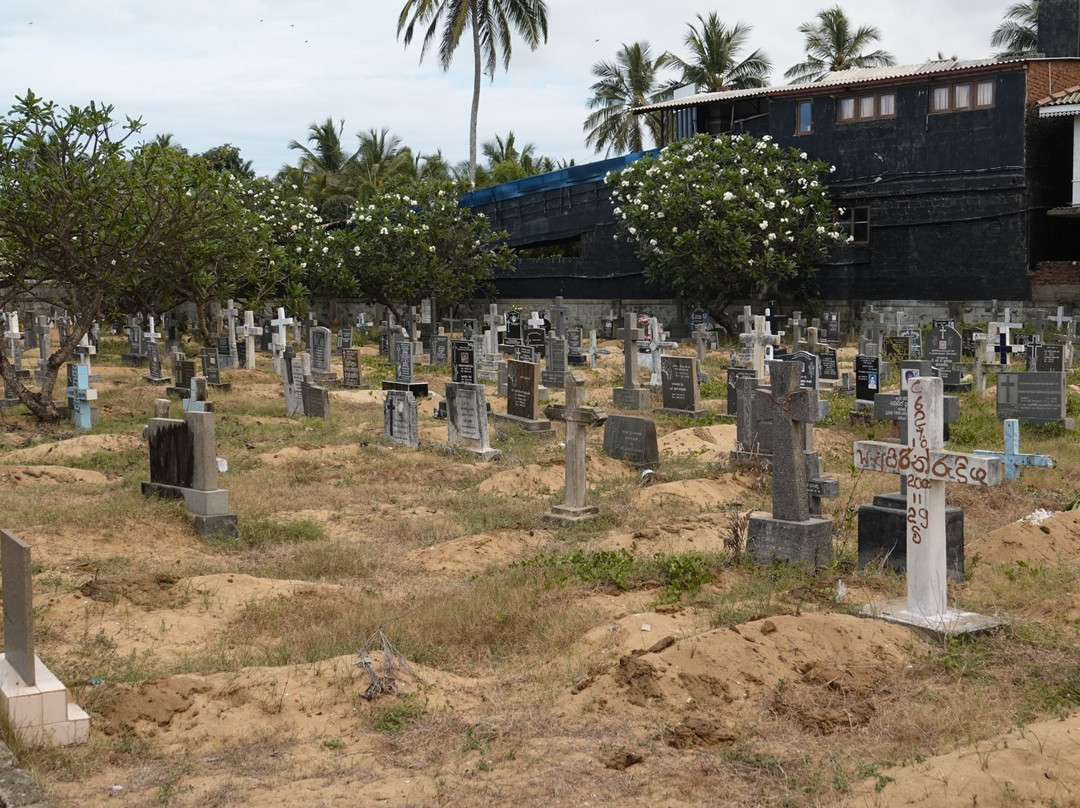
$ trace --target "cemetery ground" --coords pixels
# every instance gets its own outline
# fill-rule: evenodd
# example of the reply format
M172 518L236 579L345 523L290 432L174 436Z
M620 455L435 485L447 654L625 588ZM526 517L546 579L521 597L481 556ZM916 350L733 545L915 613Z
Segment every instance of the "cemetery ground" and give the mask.
M255 371L226 370L232 391L215 395L218 455L229 463L220 480L239 519L239 540L204 540L196 535L179 504L144 498L138 486L149 477L147 445L140 435L159 393L106 342L97 360L100 421L91 433L75 436L67 424L37 427L20 407L0 413L0 506L4 525L33 546L37 652L92 718L89 744L64 748L25 747L6 726L3 737L56 806L388 805L1080 806L1080 509L1080 452L1074 432L1024 427L1022 449L1054 456L1055 468L1034 468L992 490L951 487L947 498L965 511L966 579L949 587L952 604L1003 619L1005 627L988 635L935 643L899 626L856 616L863 604L902 595L905 579L878 569L856 570L856 507L897 484L853 467L852 441L887 438L894 424L850 421L851 399L831 398L831 417L815 430L815 444L842 493L823 507L836 520L837 563L818 572L781 565L754 568L739 552L749 511L769 509L771 477L761 464L728 465L736 426L716 416L694 420L655 413L662 457L651 474L602 454L602 429L588 435L588 497L600 518L561 529L541 527L540 516L563 498L563 424L556 439L537 440L512 428L491 431L498 458L487 463L446 446L446 422L431 418L436 399L420 401L420 452L384 440L380 391L332 391L332 421L283 417L282 386L264 355ZM964 396L952 448L999 448L1003 434L990 397ZM586 369L586 400L611 412L611 388L622 382L620 342L596 370ZM362 368L368 384L390 374L366 346ZM440 393L449 369L418 367L418 377ZM714 351L704 369L722 380L722 354ZM1076 375L1070 379L1070 415L1080 402ZM707 409L723 413L724 399L705 396Z

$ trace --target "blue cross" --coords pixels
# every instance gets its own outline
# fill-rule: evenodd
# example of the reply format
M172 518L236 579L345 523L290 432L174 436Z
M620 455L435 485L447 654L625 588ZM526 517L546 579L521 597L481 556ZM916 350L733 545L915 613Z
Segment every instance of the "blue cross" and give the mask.
M81 364L68 364L68 386L65 391L68 398L71 402L71 410L73 422L76 428L82 430L88 430L92 428L92 407L90 402L97 399L97 391L89 387L89 367Z
M1053 467L1053 460L1049 456L1034 454L1020 454L1019 449L1019 421L1015 419L1006 419L1004 423L1004 437L1005 451L1001 452L986 450L976 450L973 454L997 457L1004 462L1007 479L1014 480L1019 478L1020 466Z

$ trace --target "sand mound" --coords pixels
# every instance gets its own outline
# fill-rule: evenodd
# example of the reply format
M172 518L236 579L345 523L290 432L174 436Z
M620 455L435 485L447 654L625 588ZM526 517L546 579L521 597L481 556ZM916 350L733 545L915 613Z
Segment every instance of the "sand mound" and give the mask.
M462 537L412 551L407 556L409 561L423 568L466 575L482 572L492 567L503 567L516 560L536 555L541 552L548 539L544 531L528 531L500 530Z
M661 456L670 455L677 456L689 454L697 456L702 462L727 462L729 453L734 447L736 436L736 426L732 424L719 424L708 427L694 427L673 432L659 439L658 444Z
M57 466L2 466L0 470L0 488L14 488L30 485L55 484L65 483L84 482L100 485L106 485L109 481L105 474L94 471Z
M136 433L120 433L118 434L83 435L48 444L43 444L7 453L0 458L4 463L50 460L85 456L100 451L120 452L135 449L141 449L148 452L146 442Z
M115 578L92 578L68 595L37 595L35 605L44 605L44 619L57 633L58 649L76 647L88 636L103 635L124 655L151 653L158 659L171 662L186 656L196 656L223 635L231 619L249 603L277 596L295 596L298 591L317 588L313 583L256 578L246 575L221 574L181 578L160 574L145 574Z
M743 505L754 496L752 492L736 478L729 476L723 476L715 479L703 479L681 480L667 483L661 482L649 486L635 493L634 502L640 505L661 506L683 510L720 509L731 507L737 503Z
M1080 791L1080 715L1073 715L1066 719L1039 722L1010 733L906 766L890 769L856 787L857 794L843 804L849 808L865 806L923 806L927 808L964 808L986 805L1074 806Z
M293 446L288 446L270 453L259 454L259 460L268 465L279 466L295 461L317 461L325 465L329 461L338 461L337 466L344 466L346 460L358 460L358 446L354 444L338 444L326 446L316 446L301 444Z
M385 399L385 390L377 390L339 389L341 390L330 390L330 398L335 401L341 401L351 403L360 404L381 405Z
M965 552L969 559L977 555L980 562L990 564L1012 563L1018 561L1030 564L1066 563L1080 559L1080 511L1067 511L1058 513L1036 524L1018 522L1006 525L977 539L965 542Z
M865 724L875 712L874 701L891 674L906 662L910 633L901 627L840 614L810 614L779 616L688 636L669 632L676 624L670 615L645 614L625 616L602 629L609 656L616 657L591 673L560 698L560 706L571 714L587 711L660 710L670 718L672 731L667 740L671 746L710 745L734 741L751 727L763 709L793 716L808 729L827 734ZM694 725L691 719L706 719L707 725Z
M546 497L563 488L565 483L565 469L563 463L533 464L500 472L481 482L478 488L481 492L514 497ZM636 473L623 462L595 454L590 450L587 460L587 478L590 483L600 480L627 477Z

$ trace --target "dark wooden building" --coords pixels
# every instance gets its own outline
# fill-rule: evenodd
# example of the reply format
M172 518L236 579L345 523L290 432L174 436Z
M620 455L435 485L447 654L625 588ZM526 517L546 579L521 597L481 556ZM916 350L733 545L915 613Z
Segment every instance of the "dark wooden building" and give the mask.
M833 72L817 82L689 96L636 110L640 114L667 116L673 140L699 133L769 135L782 146L793 146L837 167L826 181L854 243L834 249L817 276L818 296L834 306L870 301L1027 301L1037 267L1080 259L1077 220L1048 213L1071 204L1073 121L1067 116L1040 115L1040 104L1060 91L1080 85L1080 0L1041 0L1040 47L1045 55L1037 58L932 61L922 64ZM631 155L473 192L462 203L488 214L496 228L508 230L519 255L515 276L498 281L503 297L645 298L665 296L664 290L649 288L629 244L614 240L613 206L603 176L642 155Z

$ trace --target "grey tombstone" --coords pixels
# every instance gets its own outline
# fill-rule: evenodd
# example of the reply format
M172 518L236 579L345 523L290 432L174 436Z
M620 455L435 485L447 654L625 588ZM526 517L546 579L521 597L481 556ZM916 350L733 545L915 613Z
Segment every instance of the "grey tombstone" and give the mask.
M304 415L303 389L302 389L305 370L302 356L295 353L291 345L285 349L283 356L283 385L285 401L286 416Z
M523 340L525 345L532 347L538 356L543 357L546 349L546 331L542 328L537 328L534 327L525 329Z
M329 328L314 325L309 331L309 343L311 347L312 374L317 378L317 374L331 374L331 332Z
M301 385L301 396L303 404L303 411L305 416L315 418L321 418L326 421L330 421L330 415L329 392L327 388L304 380Z
M339 351L352 348L353 344L353 329L351 325L340 327L337 332L337 348Z
M552 404L545 408L545 415L551 420L563 420L566 425L565 450L565 480L564 503L553 507L541 520L545 525L562 526L594 518L599 514L599 508L587 505L586 446L586 431L589 426L602 425L608 416L602 410L584 405L584 375L576 372L567 372L562 386L566 394L566 404Z
M511 359L507 363L506 413L493 413L492 418L497 422L505 422L515 424L535 436L554 436L554 428L549 421L540 417L539 400L538 367L536 363L519 361Z
M449 336L439 335L433 337L432 352L432 363L441 366L447 365L449 361L451 340Z
M659 454L655 423L652 419L642 416L615 414L609 416L604 426L604 438L603 445L605 453L611 457L629 461L639 466L654 464L659 460Z
M463 447L468 451L488 460L500 453L496 450L492 449L489 442L488 415L484 386L480 384L462 384L450 382L445 385L445 393L447 408L448 438L450 445Z
M525 345L513 345L512 357L515 361L534 363L538 360L535 349L531 346Z
M387 390L383 408L384 418L384 436L390 441L418 449L419 443L418 407L416 398L407 392L400 390Z
M1041 372L1033 371L1024 373L1000 372L997 376L997 397L996 412L999 420L1014 419L1029 423L1059 423L1072 430L1075 426L1074 420L1066 415L1067 399L1065 374L1058 372Z
M171 380L170 377L162 375L162 366L159 346L156 342L152 342L147 345L148 353L149 374L144 379L154 385L168 384Z
M363 384L359 349L353 348L342 348L342 372L343 386L347 388L361 388Z
M772 410L773 434L772 438L773 508L771 515L752 515L748 526L746 549L758 564L770 564L776 559L819 566L831 564L833 553L832 545L833 527L832 520L811 515L808 494L806 451L810 448L807 444L805 427L813 425L819 415L816 392L799 387L800 364L792 362L775 363L771 370L771 390L754 391L761 405Z
M549 337L545 360L545 368L541 375L541 383L547 388L561 389L567 369L567 341L557 336Z
M568 349L567 360L569 365L576 366L584 365L587 361L587 356L583 350L583 330L579 327L566 329L566 336Z
M182 500L196 530L201 536L222 535L233 538L238 536L236 515L229 512L228 491L218 487L218 473L213 412L185 412L182 420L166 418L150 418L146 432L150 450L150 481L142 483L142 494Z
M31 547L9 530L0 530L0 551L3 595L4 659L18 675L23 685L36 686L35 646L34 641Z
M624 409L645 410L651 406L651 391L641 388L638 380L637 347L638 342L644 339L644 333L637 323L637 314L633 312L624 312L624 327L618 331L618 338L623 339L624 363L624 382L622 387L613 389L613 405Z
M819 363L818 358L815 354L805 351L797 351L786 357L787 361L798 361L801 367L799 379L800 387L814 390L818 390L819 370Z
M415 381L414 376L414 343L410 340L402 338L391 341L395 357L395 379L382 381L382 389L409 392L415 397L419 398L428 396L428 383Z
M661 411L693 417L702 417L708 413L700 407L700 393L697 380L697 358L691 357L663 356L661 362L661 389L663 404Z
M924 354L942 379L946 392L953 391L960 385L961 380L960 373L955 370L955 366L962 361L963 347L963 337L954 327L941 323L934 326L929 333Z
M200 353L202 366L202 374L206 379L209 385L221 390L228 390L232 386L228 383L223 383L220 372L219 359L219 354L215 348L203 348Z

